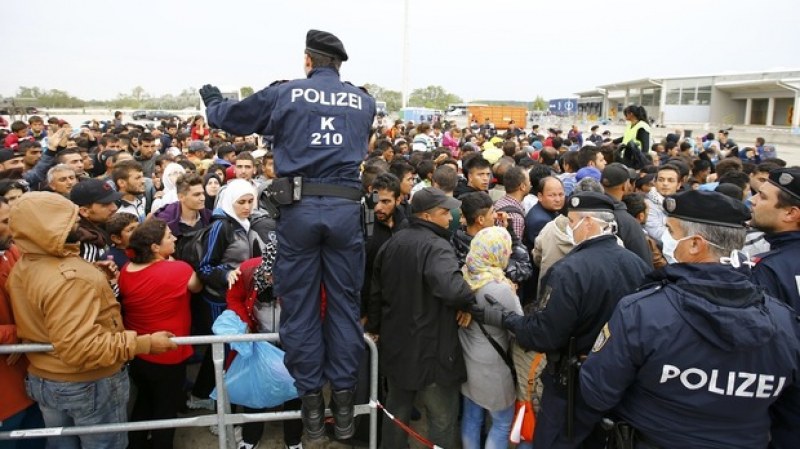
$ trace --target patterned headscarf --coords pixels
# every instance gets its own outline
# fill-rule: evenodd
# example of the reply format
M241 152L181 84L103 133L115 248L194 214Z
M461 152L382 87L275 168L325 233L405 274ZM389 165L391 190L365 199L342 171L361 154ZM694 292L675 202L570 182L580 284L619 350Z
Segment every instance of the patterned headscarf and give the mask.
M465 264L462 270L466 281L474 292L491 282L505 282L512 286L511 281L506 278L504 271L508 264L511 252L512 242L510 235L506 229L498 226L493 226L480 230L472 240Z
M256 269L253 276L254 278L254 287L258 293L266 292L273 284L266 279L272 274L277 252L277 240L275 231L272 231L267 234L267 241L264 248L261 263Z

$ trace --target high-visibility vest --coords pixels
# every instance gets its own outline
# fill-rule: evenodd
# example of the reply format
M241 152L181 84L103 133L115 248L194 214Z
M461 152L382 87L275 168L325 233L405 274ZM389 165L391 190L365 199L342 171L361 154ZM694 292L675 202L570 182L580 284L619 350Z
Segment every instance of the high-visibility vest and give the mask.
M640 149L643 153L647 153L650 149L649 146L649 142L643 143L636 139L637 134L639 129L645 129L649 134L651 131L649 124L641 120L632 126L629 124L624 133L622 143L623 145L633 140L637 143Z

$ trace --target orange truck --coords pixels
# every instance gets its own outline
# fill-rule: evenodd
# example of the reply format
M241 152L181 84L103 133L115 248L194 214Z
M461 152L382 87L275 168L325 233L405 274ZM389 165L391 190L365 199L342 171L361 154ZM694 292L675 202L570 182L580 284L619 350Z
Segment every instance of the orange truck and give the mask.
M517 127L522 128L526 127L527 117L527 111L525 107L495 105L497 106L480 106L470 105L468 108L468 114L470 122L475 118L482 125L487 117L495 126L498 130L508 129L508 123L513 119Z

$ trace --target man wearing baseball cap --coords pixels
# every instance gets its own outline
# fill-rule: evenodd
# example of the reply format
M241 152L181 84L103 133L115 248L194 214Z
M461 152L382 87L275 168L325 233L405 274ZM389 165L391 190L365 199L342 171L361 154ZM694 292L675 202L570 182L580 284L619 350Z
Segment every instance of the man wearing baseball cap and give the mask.
M436 446L447 448L456 447L459 433L458 426L459 393L461 384L466 380L466 368L459 341L457 320L466 318L460 310L466 310L476 301L473 292L462 276L454 250L450 244L448 227L452 218L450 210L459 207L461 202L430 186L418 191L412 200L409 226L395 234L381 249L374 262L370 306L379 307L380 313L368 326L378 335L380 365L389 385L386 407L401 421L408 424L415 399L421 399L428 411L429 437ZM384 419L382 445L386 449L408 448L408 438L401 428ZM468 319L459 323L469 325Z
M755 256L756 265L752 277L753 282L766 289L768 293L787 303L796 310L800 310L800 171L800 167L775 169L769 173L768 181L761 184L756 195L751 198L752 206L752 216L751 225L765 233L765 237L771 248L770 252Z
M117 192L107 183L97 179L91 178L78 183L72 190L70 194L71 201L78 206L79 219L77 231L80 243L80 254L82 258L91 263L107 260L106 255L110 242L110 238L102 227L117 210L116 202L122 197L121 193Z
M626 248L637 255L646 263L652 267L653 262L652 253L647 242L646 236L636 219L628 213L626 205L621 201L624 194L632 191L632 180L638 177L636 172L620 163L615 162L606 166L602 173L600 181L605 191L606 195L610 197L614 203L614 213L618 228L618 235Z

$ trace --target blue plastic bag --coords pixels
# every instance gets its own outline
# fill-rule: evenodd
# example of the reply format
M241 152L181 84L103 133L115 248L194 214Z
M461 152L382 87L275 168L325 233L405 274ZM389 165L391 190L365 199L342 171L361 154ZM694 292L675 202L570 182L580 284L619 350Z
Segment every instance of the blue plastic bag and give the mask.
M291 399L297 398L298 394L294 384L294 380L288 372L284 364L284 351L267 342L242 342L232 346L238 354L225 374L225 383L231 403L258 409L278 406ZM236 320L241 321L233 311L225 311L214 323L213 330L215 334L232 334L237 329ZM209 397L217 400L216 388ZM246 326L239 334L244 333ZM227 318L223 317L230 312Z
M214 322L212 326L212 332L216 335L242 335L247 333L248 326L233 310L225 310ZM233 342L228 345L239 354L249 358L252 352L252 342Z

